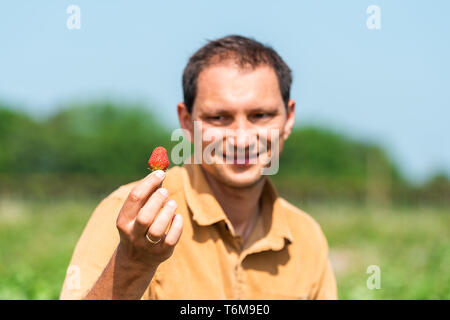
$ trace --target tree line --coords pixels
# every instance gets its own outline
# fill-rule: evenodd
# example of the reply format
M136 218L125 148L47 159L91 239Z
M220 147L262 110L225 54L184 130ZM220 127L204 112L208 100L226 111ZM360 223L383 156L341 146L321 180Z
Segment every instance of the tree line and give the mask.
M110 102L97 102L70 106L60 109L44 119L39 119L9 106L0 105L0 195L14 195L38 197L59 196L105 196L120 185L139 179L148 173L146 161L154 147L160 145L169 150L178 142L170 141L171 130L152 114L146 106L136 105L123 106ZM420 186L410 183L384 150L377 144L352 139L337 132L318 127L304 126L295 128L286 143L281 157L279 173L271 178L283 196L296 202L330 201L346 201L382 204L423 204L446 205L450 204L450 179L444 174L438 173Z

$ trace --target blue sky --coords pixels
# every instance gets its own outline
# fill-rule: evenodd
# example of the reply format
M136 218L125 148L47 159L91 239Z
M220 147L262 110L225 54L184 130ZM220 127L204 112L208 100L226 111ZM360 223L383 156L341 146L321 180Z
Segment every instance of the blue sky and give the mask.
M450 1L361 0L255 1L98 1L77 0L69 1L14 1L0 3L0 100L38 115L46 115L69 101L87 101L108 97L121 101L146 103L150 107L159 106L154 111L172 127L177 127L175 104L182 99L181 74L189 56L207 40L230 34L250 36L275 48L295 72L291 96L297 101L297 124L317 124L337 130L356 138L374 141L384 146L405 174L418 182L439 169L450 173L450 58ZM68 30L66 9L73 3L81 8L81 30ZM368 5L378 5L381 10L381 30L369 30L366 26Z

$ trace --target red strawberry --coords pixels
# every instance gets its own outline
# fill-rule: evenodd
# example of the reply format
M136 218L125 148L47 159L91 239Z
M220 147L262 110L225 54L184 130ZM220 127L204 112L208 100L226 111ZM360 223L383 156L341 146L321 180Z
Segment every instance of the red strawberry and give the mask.
M164 171L168 168L169 164L169 160L167 156L167 152L165 148L163 147L158 147L153 150L148 162L149 168L153 171L160 170L164 170Z

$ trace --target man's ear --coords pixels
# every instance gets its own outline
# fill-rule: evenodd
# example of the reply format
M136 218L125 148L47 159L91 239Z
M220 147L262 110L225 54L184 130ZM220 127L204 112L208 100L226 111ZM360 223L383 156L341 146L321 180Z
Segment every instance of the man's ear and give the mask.
M286 140L289 136L291 132L295 122L295 101L292 99L291 98L288 102L287 113L287 117L284 130L283 139Z
M192 143L193 131L193 124L192 117L187 108L184 102L179 102L177 106L177 112L180 125L182 129L186 130L189 134L186 138Z

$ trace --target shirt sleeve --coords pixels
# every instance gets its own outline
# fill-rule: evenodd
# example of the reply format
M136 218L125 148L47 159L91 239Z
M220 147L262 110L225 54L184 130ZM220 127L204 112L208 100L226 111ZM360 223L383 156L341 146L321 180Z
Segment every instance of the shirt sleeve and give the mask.
M330 260L328 256L328 244L326 238L322 233L322 241L323 247L319 265L319 270L321 270L319 274L318 280L314 286L313 292L312 299L319 300L338 300L337 291L337 286L335 277Z
M337 292L337 287L335 278L330 261L327 259L325 266L321 275L316 294L314 299L319 300L334 300L338 299Z
M82 299L89 291L93 286L105 268L116 248L120 239L116 226L116 220L124 201L122 199L111 194L98 205L91 216L76 246L67 271L62 290L60 295L60 299L68 300Z

